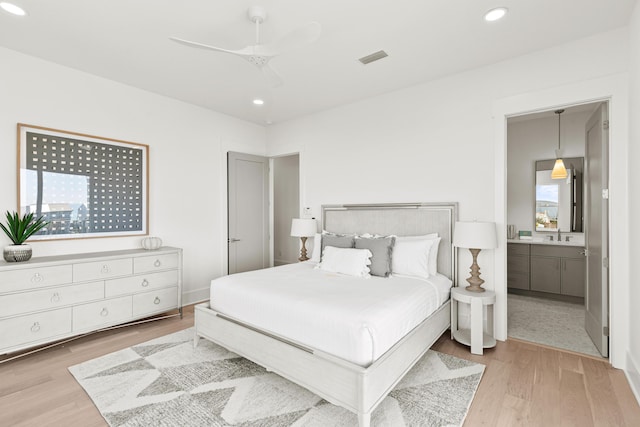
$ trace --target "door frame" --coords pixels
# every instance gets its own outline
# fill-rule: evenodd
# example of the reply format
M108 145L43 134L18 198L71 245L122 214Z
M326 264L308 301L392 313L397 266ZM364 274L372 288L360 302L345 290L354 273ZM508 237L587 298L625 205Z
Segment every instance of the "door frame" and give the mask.
M298 195L298 217L302 217L302 200L301 175L300 152L292 152L290 153L267 156L269 160L269 210L270 222L269 226L270 240L270 265L272 268L275 264L275 216L275 183L274 175L275 169L273 165L274 163L274 159L283 157L294 156L298 156L298 188L299 186Z
M610 76L494 100L493 105L494 168L495 172L494 219L497 225L498 247L493 251L495 279L494 289L496 293L495 332L496 338L503 341L507 339L507 264L506 255L507 195L507 118L573 105L605 101L609 102L609 164L616 167L609 167L610 210L620 213L614 224L609 217L609 254L610 258L609 281L611 285L609 293L610 333L610 363L618 369L626 366L625 357L628 346L628 329L629 309L628 305L629 285L628 226L629 222L628 197L628 172L627 157L629 141L628 136L628 73L621 73Z
M221 275L225 276L229 274L228 267L228 216L228 171L227 156L230 151L245 153L269 158L269 225L270 266L273 266L273 229L274 225L273 210L273 177L272 158L281 157L292 155L298 155L299 161L299 200L300 206L299 208L300 216L305 205L304 195L303 160L304 155L300 147L290 147L276 153L266 153L247 149L250 147L237 147L229 145L224 145L220 148L222 153L220 167L221 172L220 179L220 204L222 207L222 211L220 227L220 234L222 237L220 246L221 260L220 269Z
M603 298L603 288L606 289L607 306L611 293L611 289L609 281L609 268L603 265L603 261L609 257L608 238L609 232L610 216L608 199L604 204L602 195L597 195L598 191L594 197L598 200L601 211L600 221L594 222L593 217L591 190L590 186L597 184L597 188L602 188L602 182L593 182L592 172L590 167L592 158L589 146L589 130L594 128L597 123L601 126L595 130L603 137L598 150L601 158L605 148L608 157L609 147L608 129L605 133L605 124L609 118L609 107L606 102L598 106L597 110L592 113L585 124L585 170L589 175L589 179L585 193L585 217L588 221L585 234L586 263L585 322L585 330L601 354L609 353L609 339L604 337L604 328L610 328L610 317L609 306L600 315L598 319L593 317L589 305L592 295L590 281L592 266L595 261L600 276L596 281L600 281L596 298ZM591 259L591 241L602 240L601 259ZM608 177L610 162L608 158L601 159L606 174L601 175L607 177L606 188L609 188ZM599 227L600 233L589 233L592 224L600 222ZM606 219L605 230L601 229ZM606 118L602 119L604 114Z

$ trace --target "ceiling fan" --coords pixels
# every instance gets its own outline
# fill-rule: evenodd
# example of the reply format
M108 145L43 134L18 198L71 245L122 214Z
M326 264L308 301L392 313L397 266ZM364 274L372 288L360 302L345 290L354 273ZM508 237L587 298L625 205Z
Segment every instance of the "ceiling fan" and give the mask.
M170 37L170 39L176 42L187 46L232 54L239 56L258 67L272 87L276 87L282 85L283 81L279 74L268 64L272 58L288 51L316 41L319 37L322 29L320 24L316 22L308 23L297 28L272 43L264 44L260 43L260 25L266 20L266 11L263 7L257 6L253 6L248 9L247 16L256 25L256 40L254 45L250 45L242 49L237 50L233 50L212 46L197 42L185 40L175 37Z

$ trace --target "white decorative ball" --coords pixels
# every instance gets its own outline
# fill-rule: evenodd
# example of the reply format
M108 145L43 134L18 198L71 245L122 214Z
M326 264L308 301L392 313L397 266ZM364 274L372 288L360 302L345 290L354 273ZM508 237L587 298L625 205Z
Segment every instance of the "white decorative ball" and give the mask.
M158 249L162 246L162 242L161 238L157 237L147 237L142 240L142 247L147 250L154 250Z

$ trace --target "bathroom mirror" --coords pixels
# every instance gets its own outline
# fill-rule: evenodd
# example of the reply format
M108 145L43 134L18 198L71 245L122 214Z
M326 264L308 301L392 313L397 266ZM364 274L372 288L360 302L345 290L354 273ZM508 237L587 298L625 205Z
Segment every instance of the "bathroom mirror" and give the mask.
M568 173L567 179L551 179L551 173L556 159L546 160L535 161L535 230L539 232L550 231L583 232L583 156L574 158L562 158Z

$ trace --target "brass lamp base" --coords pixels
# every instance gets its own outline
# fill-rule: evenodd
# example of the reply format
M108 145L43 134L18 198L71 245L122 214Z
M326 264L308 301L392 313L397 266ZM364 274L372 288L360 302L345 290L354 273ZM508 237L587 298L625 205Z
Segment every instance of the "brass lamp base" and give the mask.
M468 291L473 292L485 292L485 289L480 286L486 281L480 278L480 268L477 263L477 257L481 249L469 249L471 253L473 258L473 262L470 268L471 268L471 276L465 280L471 285L464 288Z
M301 256L297 259L301 262L306 261L310 258L307 257L307 250L305 246L305 245L307 238L308 237L301 237L302 245L301 252Z

